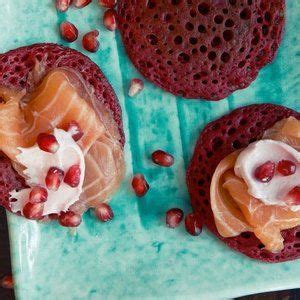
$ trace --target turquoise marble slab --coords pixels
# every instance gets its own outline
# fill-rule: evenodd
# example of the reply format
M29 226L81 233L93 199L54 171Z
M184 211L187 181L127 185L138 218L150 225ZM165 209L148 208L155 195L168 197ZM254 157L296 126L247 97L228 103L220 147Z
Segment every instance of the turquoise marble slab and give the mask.
M187 213L191 210L185 184L185 169L191 156L198 133L206 123L238 107L253 103L271 102L285 105L299 111L300 107L299 57L300 53L299 37L300 27L299 19L300 1L287 0L287 25L283 43L275 61L262 70L258 78L249 88L235 93L227 99L216 103L183 100L166 93L149 83L145 83L145 90L138 96L132 99L126 96L130 79L139 75L126 56L118 33L113 33L104 29L101 23L102 10L95 3L81 10L70 9L66 14L57 14L51 0L10 0L0 0L0 52L37 42L55 42L64 44L58 34L58 25L64 18L74 22L82 33L95 28L100 29L101 50L95 54L88 54L101 68L113 86L118 96L123 110L124 126L127 140L126 151L127 175L122 187L111 203L116 217L111 223L103 224L96 221L91 212L87 213L75 236L70 235L69 231L55 224L41 224L8 214L12 258L16 297L21 300L50 299L116 299L120 298L207 299L229 298L259 292L300 287L300 260L272 265L254 261L228 249L206 230L197 238L188 235L182 226L175 230L167 229L164 224L165 211L173 206L182 207ZM152 187L145 198L137 199L130 190L130 175L137 172L144 173ZM168 169L157 167L150 162L149 153L158 148L163 148L173 153L176 159L175 165ZM81 50L80 39L70 46Z

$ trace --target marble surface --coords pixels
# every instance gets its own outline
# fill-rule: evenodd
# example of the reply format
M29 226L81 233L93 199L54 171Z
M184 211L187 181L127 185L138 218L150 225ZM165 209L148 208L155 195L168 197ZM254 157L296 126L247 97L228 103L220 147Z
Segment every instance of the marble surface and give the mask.
M240 91L217 103L184 100L166 93L147 82L144 91L138 96L131 99L126 96L130 79L139 75L125 55L119 34L106 31L101 24L102 11L95 2L82 10L71 9L65 14L57 14L51 0L32 0L25 5L21 0L8 1L0 0L0 52L37 42L54 42L64 44L58 35L58 25L64 18L74 22L82 33L95 28L100 29L101 50L97 53L89 55L101 68L115 89L123 109L124 127L127 139L126 150L127 176L122 187L111 203L115 213L115 220L106 224L98 223L90 211L86 214L76 236L72 236L67 229L51 224L40 224L11 215L8 216L10 235L13 271L16 283L15 290L17 299L59 299L146 298L181 299L188 297L192 299L207 299L230 298L253 293L300 287L300 261L270 265L251 260L228 249L206 230L197 238L187 235L183 226L173 231L164 226L164 214L167 209L175 206L182 207L186 213L191 210L185 184L185 171L198 134L205 124L237 107L253 103L271 102L285 105L300 111L299 92L299 20L300 2L288 0L286 33L277 58L272 64L263 69L255 82L247 89ZM129 184L132 173L143 172L152 187L145 198L137 199L130 190ZM158 148L162 148L172 152L176 159L175 165L170 169L160 168L152 164L149 158L150 153ZM81 50L80 39L71 46Z

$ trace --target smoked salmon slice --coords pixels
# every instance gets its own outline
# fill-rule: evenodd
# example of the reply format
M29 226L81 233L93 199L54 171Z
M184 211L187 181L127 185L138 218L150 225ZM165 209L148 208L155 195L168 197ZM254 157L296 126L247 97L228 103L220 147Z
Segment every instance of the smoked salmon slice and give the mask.
M93 91L86 86L82 78L70 69L57 68L53 70L46 75L40 84L31 94L27 95L23 92L16 92L0 87L0 95L6 103L0 103L0 150L10 158L19 173L21 168L18 167L16 157L19 153L18 147L24 148L33 146L39 133L44 132L51 132L56 128L64 128L72 121L77 121L84 134L78 143L85 156L86 168L84 188L85 192L81 200L81 206L85 210L90 206L96 206L98 201L107 201L120 184L124 176L125 166L122 146L119 142L117 126L110 115L104 107L100 109L93 106Z

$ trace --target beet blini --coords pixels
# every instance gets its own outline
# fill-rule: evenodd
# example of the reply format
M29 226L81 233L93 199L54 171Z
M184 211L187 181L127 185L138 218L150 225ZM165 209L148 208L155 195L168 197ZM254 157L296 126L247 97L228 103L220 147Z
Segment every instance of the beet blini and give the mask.
M161 0L137 1L121 0L118 2L119 26L127 53L135 66L147 79L165 90L174 94L188 98L200 98L210 100L221 100L238 89L246 88L257 76L260 69L272 61L277 52L281 40L284 23L285 0L276 1L258 0L248 1L244 0L226 1L205 0L177 1Z
M96 207L99 203L108 201L119 186L124 176L125 165L123 153L124 139L120 106L113 90L100 70L89 58L74 50L53 44L38 44L20 48L0 55L0 98L3 100L0 105L0 149L2 153L0 160L0 205L11 211L32 219L50 218L55 214L64 226L78 226L81 221L81 214L90 207Z
M240 108L221 118L207 125L200 135L191 161L187 173L187 183L193 209L197 213L201 214L208 229L230 247L252 258L268 262L278 262L296 259L300 257L298 249L300 228L300 220L299 201L290 195L300 186L299 176L300 172L300 113L281 106L269 104L260 104ZM272 175L267 183L256 178L255 174L258 168L268 161L272 161L276 168L272 167ZM296 168L286 176L281 172L282 164L288 158Z

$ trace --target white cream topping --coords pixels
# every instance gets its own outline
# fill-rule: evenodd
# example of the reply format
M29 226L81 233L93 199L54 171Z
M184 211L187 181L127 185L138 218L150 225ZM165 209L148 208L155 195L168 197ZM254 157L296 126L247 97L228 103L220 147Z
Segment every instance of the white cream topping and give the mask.
M41 150L37 144L28 148L17 148L22 152L16 157L18 162L26 168L23 172L26 178L26 182L28 186L41 186L46 188L45 182L45 178L50 167L57 167L66 173L71 166L78 164L81 170L81 176L79 185L74 188L71 187L62 181L61 185L57 191L48 190L48 199L44 204L43 215L46 215L68 210L71 205L78 201L81 193L84 179L85 169L85 165L84 156L81 149L73 139L72 134L61 129L54 129L54 134L60 146L57 152L53 154ZM22 211L29 198L30 188L28 188L18 191L14 191L10 193L11 198L17 199L17 201L11 203L11 208L13 212Z
M241 152L237 160L234 168L236 175L244 179L248 187L248 193L252 196L260 200L267 205L271 205L288 206L285 201L288 193L295 187L300 185L300 152L287 144L279 141L269 140L261 140L251 144ZM275 174L271 181L264 183L256 179L254 175L256 168L268 161L273 161L277 165L280 160L289 160L295 163L297 167L295 174L288 176L283 176L275 170ZM300 205L296 206L289 206L291 210L296 211L300 210Z

